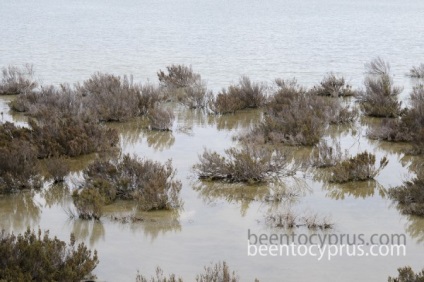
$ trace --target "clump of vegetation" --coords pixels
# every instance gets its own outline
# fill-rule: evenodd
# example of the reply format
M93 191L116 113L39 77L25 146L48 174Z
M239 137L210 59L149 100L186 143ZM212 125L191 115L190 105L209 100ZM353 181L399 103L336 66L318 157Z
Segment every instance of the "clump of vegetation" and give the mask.
M315 145L311 153L310 158L310 164L315 167L322 168L328 167L332 167L339 163L344 159L347 152L343 153L340 146L340 142L337 142L331 146L325 141L321 141L316 145Z
M226 262L224 261L223 263L219 262L213 265L204 268L204 273L200 274L196 276L196 282L208 282L212 281L229 282L236 282L240 281L240 280L237 274L233 271L231 272Z
M155 276L157 277L152 277L149 279L145 278L144 276L139 273L137 273L136 280L136 282L183 282L182 278L177 278L175 274L170 274L168 278L164 275L163 271L159 266L158 268L157 266Z
M0 193L8 193L25 189L37 189L41 187L41 178L37 169L37 151L31 141L31 131L26 128L15 127L12 123L7 122L3 124L0 123Z
M73 89L67 84L63 84L59 87L51 86L42 86L39 91L34 91L26 93L23 93L10 103L12 110L19 112L24 112L33 117L41 119L49 119L52 114L58 115L85 116L92 116L93 119L96 119L96 114L94 111L88 112L83 106L82 96Z
M184 65L172 65L167 67L167 73L161 70L157 74L159 80L162 85L167 86L180 88L189 87L197 83L201 78L199 74L193 72L192 68Z
M195 279L196 282L239 282L240 280L238 276L235 272L230 270L226 262L219 262L213 265L205 267L203 273L197 275ZM137 282L183 282L182 278L175 278L178 277L174 274L170 274L168 279L163 273L163 270L159 267L157 267L156 272L156 276L149 279L146 278L138 272L136 279ZM255 278L255 282L259 282L259 280Z
M375 117L383 117L390 118L397 117L402 114L401 102L398 101L397 97L403 90L401 87L393 86L393 81L390 74L390 65L380 58L376 58L368 64L366 64L367 76L365 79L365 90L357 95L362 109L365 115Z
M132 78L116 76L109 74L97 73L92 75L90 79L84 81L82 85L78 85L77 90L85 97L85 107L92 109L96 112L97 116L100 121L125 121L140 115L141 110L140 109L141 87L133 82Z
M244 144L240 149L235 148L227 149L224 157L217 153L206 150L199 157L199 163L193 166L195 172L200 179L215 181L238 182L243 182L254 183L267 181L274 176L291 173L287 168L291 163L291 159L286 152L272 150L268 148Z
M0 234L0 273L0 280L5 281L79 281L91 273L98 264L97 252L92 253L83 243L76 245L74 236L71 234L70 242L69 244L56 238L50 238L48 231L42 235L41 229L37 233L28 229L25 233L20 235L8 234L3 230Z
M398 203L398 207L402 212L404 214L408 214L420 216L424 216L424 179L422 176L414 179L405 183L401 186L394 188L390 189L388 193L391 199L392 199Z
M167 94L167 97L174 101L179 102L189 107L190 109L205 108L212 95L207 89L205 84L202 80L200 74L195 73L192 68L184 65L172 65L167 67L167 73L161 70L157 74L161 85Z
M77 117L67 116L69 117L53 117L38 123L30 118L29 123L31 130L32 142L38 149L38 158L44 158L66 155L72 157L95 152L106 151L118 143L119 138L116 130L111 129L92 121L86 122Z
M234 113L237 111L250 108L257 108L261 107L265 104L266 100L265 89L264 85L257 83L252 82L248 77L244 76L240 78L238 85L232 85L218 93L216 99L210 103L211 110L217 114L223 114Z
M266 217L266 221L271 227L278 228L284 228L288 229L297 228L303 226L311 230L315 230L319 229L324 230L333 228L334 224L330 222L327 217L320 217L316 214L311 215L302 217L297 215L290 210L283 213L277 213L271 214Z
M409 76L415 78L424 78L424 64L422 63L417 67L415 66L410 69Z
M376 167L376 159L375 155L366 151L359 154L354 157L344 160L332 167L332 173L330 178L330 182L343 183L353 181L361 181L373 179L388 163L388 160L385 156L381 159L378 167Z
M424 152L424 85L419 85L414 87L410 97L410 101L411 107L405 110L405 113L397 119L384 119L380 125L372 127L368 132L368 138L398 142L399 141L410 141L414 148L412 153L420 154Z
M321 81L319 86L315 86L311 91L316 94L321 96L340 97L354 96L356 93L352 90L352 86L346 83L344 77L337 77L334 73L330 73Z
M85 179L86 179L84 188L74 193L74 202L81 218L93 218L98 219L101 215L101 207L105 204L109 204L118 199L127 200L133 200L137 202L139 208L146 211L177 208L182 204L179 195L182 186L181 182L174 179L176 171L172 167L171 160L163 164L149 160L145 160L125 155L121 161L115 162L97 160L84 170Z
M98 185L103 182L95 183L91 189L83 188L79 193L76 189L72 195L73 201L77 211L79 218L88 220L91 219L100 220L103 213L103 207L106 202L105 196L100 193L103 192L107 193L109 191L99 190L105 187ZM114 191L111 193L117 193L110 185L106 187Z
M149 111L147 115L150 123L150 127L152 130L165 131L170 131L172 127L175 117L172 110L169 108L156 108L149 110Z
M63 182L67 174L69 173L70 169L66 162L63 158L50 158L52 159L47 159L45 163L47 171L50 177L53 179L54 183L58 183Z
M398 273L399 273L398 277L390 277L388 278L388 282L424 282L424 269L421 271L417 273L414 272L411 267L407 266L399 268L398 269Z
M359 113L359 112L356 107L352 107L349 105L344 105L338 100L332 100L327 102L328 103L326 109L329 122L331 124L339 125L344 124L349 124L353 123L356 119Z
M2 68L2 76L0 84L0 95L15 95L19 94L28 93L34 90L39 84L34 80L34 74L33 65L28 64L21 68L14 66L10 66Z
M245 136L241 139L246 139L254 142L261 141L265 143L283 143L289 145L313 145L319 142L328 123L328 118L326 112L326 103L323 98L312 94L302 87L298 85L295 80L290 81L276 80L277 90L275 94L271 97L266 109L264 120L262 123L255 127Z

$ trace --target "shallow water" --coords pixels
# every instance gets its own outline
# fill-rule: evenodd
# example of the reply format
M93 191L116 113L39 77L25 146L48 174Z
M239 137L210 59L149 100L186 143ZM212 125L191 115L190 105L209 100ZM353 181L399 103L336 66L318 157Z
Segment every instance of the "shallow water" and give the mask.
M190 281L212 261L226 260L244 281L252 281L256 277L262 281L384 281L404 264L421 270L424 250L424 219L402 215L385 195L387 190L413 177L416 164L424 163L420 158L405 156L402 152L408 145L372 141L365 138L367 124L373 121L362 120L350 128L330 128L326 137L340 139L342 148L353 154L370 149L378 158L389 157L389 164L374 181L339 185L325 185L320 171L306 171L286 180L285 187L304 187L297 200L279 204L264 202L263 197L281 186L260 186L205 184L197 182L191 170L204 148L221 152L234 145L233 136L260 120L260 111L246 111L233 116L211 117L176 107L177 118L172 132L149 132L139 119L123 124L109 124L119 130L121 153L129 153L160 161L171 159L183 186L181 194L185 206L178 212L139 213L147 219L140 223L123 223L114 221L106 215L101 222L88 222L69 219L68 210L72 205L69 191L60 186L47 187L41 192L0 197L0 227L19 233L28 227L49 229L51 234L67 240L71 232L99 252L100 263L94 272L103 281L134 281L137 270L146 275L152 274L158 264L167 273L173 272ZM44 84L82 81L96 71L134 75L135 80L156 82L155 72L175 62L190 65L207 81L209 88L215 91L237 81L239 76L248 75L254 80L269 82L277 77L290 78L295 76L301 84L308 86L318 83L326 73L332 71L342 74L356 87L361 87L365 63L379 55L390 62L396 83L405 87L401 96L405 101L415 81L404 76L411 67L422 62L424 35L424 1L335 1L223 1L164 0L154 1L21 1L1 0L0 8L0 37L0 65L33 63L38 77ZM247 230L257 233L291 233L286 230L277 230L266 227L265 216L270 211L289 207L301 214L317 214L330 217L335 226L331 233L344 234L405 233L407 237L407 257L341 257L320 261L312 257L247 257ZM91 161L94 155L71 160L73 173L66 179L72 190L81 178L79 171ZM12 97L0 97L1 120L25 123L25 117L9 113L7 104ZM107 208L107 212L131 213L135 207L122 201ZM300 148L298 154L307 156L310 149ZM295 233L310 234L307 229L299 227Z

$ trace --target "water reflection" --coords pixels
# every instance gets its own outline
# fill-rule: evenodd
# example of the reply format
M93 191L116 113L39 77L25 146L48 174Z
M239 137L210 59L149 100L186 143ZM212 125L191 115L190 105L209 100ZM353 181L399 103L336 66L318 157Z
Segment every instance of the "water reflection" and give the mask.
M105 236L105 231L103 223L101 221L89 220L84 220L76 218L69 220L69 225L72 225L71 229L77 240L84 240L84 241L88 240L90 246L94 246L100 239L104 240Z
M17 194L7 195L0 195L0 212L1 224L0 229L10 230L16 232L21 231L25 229L30 226L31 227L35 226L39 223L41 212L41 205L35 201L34 197L36 193L34 192L22 192Z
M417 241L417 243L424 243L424 218L422 217L415 216L411 215L407 215L407 222L405 225L405 230L409 235L409 236Z
M70 190L67 184L63 183L54 183L42 191L41 195L45 201L45 206L50 208L55 205L59 205L63 207L65 207L69 206L72 201L71 200L70 194Z
M336 200L343 200L347 197L352 197L356 199L359 198L365 199L366 198L376 196L376 192L382 198L386 197L387 192L386 188L375 180L370 180L368 181L359 181L340 184L330 183L325 183L322 188L327 191L326 196Z
M209 114L202 110L189 110L185 109L177 112L178 123L183 125L184 128L192 128L196 126L200 127L209 126L216 126L216 130L226 130L228 131L240 129L244 129L249 127L260 122L262 118L262 110L258 109L252 109L240 111L234 114L218 115Z
M175 137L174 137L172 132L170 131L148 131L144 133L148 146L152 148L157 151L162 151L165 149L169 149L175 142Z
M297 202L302 197L311 192L311 190L303 180L293 177L291 177L286 179L265 184L256 185L239 184L235 184L216 182L199 181L193 184L193 189L198 192L199 197L207 204L212 204L219 200L224 200L230 203L234 203L240 206L240 212L241 216L245 216L249 208L253 202L262 202L261 206L266 208L269 211L274 210L283 206L291 205Z

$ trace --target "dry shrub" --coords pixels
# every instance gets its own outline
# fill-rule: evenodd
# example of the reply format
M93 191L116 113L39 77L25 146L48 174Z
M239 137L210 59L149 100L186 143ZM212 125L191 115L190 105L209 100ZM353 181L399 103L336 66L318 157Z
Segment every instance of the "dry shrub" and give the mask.
M283 174L291 173L287 168L291 163L291 159L286 152L279 151L275 151L266 147L262 147L250 145L243 145L241 149L232 148L225 151L226 156L222 156L215 152L211 152L205 149L204 153L199 156L199 163L193 166L195 172L200 179L205 179L214 181L218 180L230 182L245 182L254 183L267 181L271 177Z
M92 75L90 79L84 81L82 85L77 85L77 90L84 96L86 96L85 106L95 110L100 121L126 121L134 117L139 116L141 111L139 103L141 96L141 87L133 82L132 78L116 76L109 74L97 73Z
M407 266L400 268L398 268L398 273L399 273L398 277L390 277L388 278L388 282L424 282L424 269L417 273L414 272L411 267Z
M183 88L192 86L200 80L200 75L194 72L193 72L192 68L184 65L172 65L167 67L167 73L161 70L157 73L160 83L165 86L170 87Z
M390 74L390 67L388 63L384 62L381 58L377 58L366 65L368 75L365 79L365 91L360 92L358 95L359 102L361 103L361 107L366 116L392 118L397 117L402 113L401 102L398 101L397 96L402 92L403 88L399 87L393 86L393 81Z
M263 142L282 143L289 145L314 145L320 140L328 123L328 119L326 111L327 105L326 101L321 97L312 94L307 91L303 87L299 86L295 80L290 81L276 80L277 87L277 91L271 98L266 108L264 120L262 123L252 129L247 135L241 138L256 142L256 140L263 140Z
M410 69L409 76L415 78L424 78L424 65L423 63L416 67L415 66Z
M37 87L38 83L34 79L34 74L33 65L27 64L21 68L14 66L10 66L2 68L2 78L0 84L0 95L15 95L19 94L28 93L32 91Z
M330 167L334 166L339 163L344 159L347 154L347 150L343 153L341 149L340 142L333 143L331 147L326 141L321 141L316 145L315 145L311 153L310 157L310 161L309 161L312 166L321 168Z
M167 97L174 101L181 103L191 109L202 109L206 108L209 100L212 95L207 89L206 85L202 80L200 74L193 72L192 68L184 65L172 65L167 67L167 73L160 70L157 74L161 85L167 94Z
M149 160L143 160L126 154L120 162L101 161L97 160L84 170L85 180L86 178L85 187L81 191L74 194L74 201L81 218L99 218L101 215L101 206L111 203L118 199L127 200L133 200L137 202L140 209L145 211L177 208L181 205L181 201L179 197L179 193L181 189L181 182L174 179L176 171L172 167L171 160L163 164Z
M76 244L75 239L72 233L69 244L56 238L50 238L48 230L42 235L41 229L37 233L29 229L23 234L16 235L12 234L8 234L3 230L0 234L0 270L0 280L5 281L80 281L92 272L99 262L96 251L92 254L91 250L86 247L84 243Z
M62 158L50 158L52 159L47 159L45 163L47 171L50 177L53 179L54 183L56 183L63 182L65 177L69 173L70 169L68 165L64 159Z
M59 87L51 86L41 87L40 91L35 91L19 95L11 104L12 109L19 112L26 112L31 116L40 119L49 118L52 113L61 116L76 116L86 120L89 119L95 121L126 121L137 116L144 115L158 103L164 99L158 88L148 84L143 86L133 83L132 79L125 76L123 78L109 74L96 73L89 79L84 81L82 85L78 84L73 87L67 84L63 84Z
M224 261L223 263L219 262L213 265L204 268L204 273L200 274L196 276L196 282L210 282L214 281L221 282L236 282L240 281L240 280L237 274L233 271L231 272L226 262Z
M333 167L330 182L343 183L353 181L362 181L372 179L389 163L386 157L384 157L381 159L378 167L375 166L376 162L375 155L371 154L366 151L348 159L344 160Z
M346 83L344 77L337 77L334 73L330 73L324 77L319 86L315 86L311 91L317 95L323 96L338 97L342 97L353 96L357 94L352 90L352 86Z
M92 219L99 220L103 213L103 207L105 204L105 200L104 198L97 189L87 189L83 188L79 193L76 189L72 195L73 201L77 211L79 218L87 220Z
M166 97L163 95L158 87L151 84L144 84L141 88L141 96L139 97L138 106L141 115L145 115L148 113L149 109L154 109L158 103L164 101Z
M358 109L356 107L352 107L349 105L343 105L341 101L332 99L331 101L327 101L327 111L328 120L330 124L349 124L353 123L356 119L358 117L359 113Z
M7 122L0 125L0 193L8 193L24 189L39 188L41 187L41 179L37 169L37 151L30 141L31 133L29 129L16 127L11 123Z
M200 274L196 275L195 282L239 282L240 280L237 274L229 269L228 265L225 261L223 262L219 262L210 266L204 267L204 272ZM163 270L159 267L157 267L156 272L156 277L152 277L148 279L139 273L138 273L136 278L136 282L183 282L182 278L177 278L176 274L170 274L168 278L163 274ZM255 278L255 282L259 282L259 280Z
M144 276L139 273L137 273L136 280L136 282L183 282L182 278L177 278L175 274L170 274L168 278L164 275L163 270L159 267L156 268L156 274L155 272L156 277L152 277L149 279L145 278Z
M385 119L377 126L372 127L368 132L368 138L391 141L410 141L414 148L412 153L420 154L424 152L424 85L419 85L414 87L410 97L410 108L406 109L403 115L396 119Z
M402 212L404 214L408 214L420 216L424 216L424 178L421 176L407 182L403 185L389 190L389 197L398 203L398 207Z
M316 214L301 217L290 210L282 213L273 213L267 216L266 219L267 224L274 228L283 228L290 229L299 227L303 226L311 230L316 230L318 229L325 230L333 228L334 224L330 222L327 217L321 217Z
M13 110L20 112L24 112L33 117L40 119L50 119L52 115L56 115L63 116L67 115L76 116L93 116L92 120L96 119L96 113L92 111L88 112L83 106L82 96L80 95L67 84L63 84L58 87L50 86L41 87L40 91L26 93L19 95L10 105Z
M149 120L150 124L150 129L154 130L163 131L169 131L173 128L172 127L175 117L172 110L169 108L154 108L149 110L147 116Z
M263 106L266 102L265 87L263 84L251 82L250 78L244 76L239 79L239 84L234 86L234 85L229 86L227 90L223 89L217 96L214 101L210 102L210 107L212 111L218 114L222 114L233 113L240 110L250 108L258 108Z
M67 117L53 117L38 124L35 120L29 119L29 125L31 126L32 138L33 143L38 149L38 158L47 158L53 156L67 155L72 157L95 152L107 151L118 143L119 138L116 130L108 128L94 122L85 122L81 119L76 117L69 116Z

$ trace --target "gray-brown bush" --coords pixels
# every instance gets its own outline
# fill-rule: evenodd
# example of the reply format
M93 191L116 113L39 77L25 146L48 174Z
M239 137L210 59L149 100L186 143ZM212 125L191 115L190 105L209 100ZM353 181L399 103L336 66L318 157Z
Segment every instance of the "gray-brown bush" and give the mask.
M275 151L267 147L263 147L252 145L243 144L240 149L234 148L227 149L224 157L215 152L211 152L205 149L202 155L199 155L199 163L194 165L193 169L200 179L205 179L214 181L241 182L245 182L254 183L267 181L274 176L282 175L292 173L288 169L291 163L292 159L287 152Z
M276 80L277 89L275 94L271 97L265 112L264 121L250 131L246 136L240 138L255 142L259 141L263 142L282 143L289 145L313 145L319 142L328 124L328 117L326 112L327 106L327 102L321 97L312 94L302 87L298 85L295 80L288 81L282 80Z
M375 117L383 117L390 118L397 117L402 114L402 106L400 101L399 103L397 96L402 92L403 88L399 87L393 85L393 80L390 73L390 68L389 64L380 58L377 58L366 65L367 73L368 74L365 79L365 91L361 91L358 95L358 99L365 115Z
M90 165L84 170L85 180L84 187L81 191L74 194L74 202L81 218L99 218L101 214L101 205L111 203L118 199L136 201L140 209L146 211L178 208L182 203L179 194L182 186L181 182L174 179L176 171L173 169L171 161L167 161L164 165L158 162L136 158L125 154L121 161L96 161Z
M330 182L343 183L353 181L361 181L373 179L388 163L388 159L384 156L380 161L378 167L376 167L376 159L375 155L366 151L359 154L354 157L344 160L333 166L331 175Z
M346 84L344 77L337 77L334 73L330 73L324 77L319 86L313 87L311 91L317 95L335 97L342 97L353 96L357 93L352 89L352 85Z
M414 87L410 97L410 107L404 111L404 114L400 117L396 119L385 119L378 125L371 128L367 134L369 138L390 141L409 141L413 146L413 153L420 154L424 153L424 85L419 85Z
M84 243L76 244L75 238L71 233L70 243L68 244L55 237L51 238L47 230L43 236L40 229L37 233L28 229L25 233L17 235L11 234L7 234L4 230L0 232L0 280L5 281L80 281L92 272L99 262L96 251L92 254L91 250L86 247Z
M409 214L419 216L424 216L424 181L423 176L418 176L418 177L410 181L405 182L402 186L396 187L389 190L389 195L391 199L397 202L398 207L402 212L404 214Z
M398 277L390 277L388 278L388 282L424 282L424 269L419 272L415 273L410 266L406 266L404 267L398 268L398 273L399 273Z
M0 95L15 95L19 94L28 93L34 90L39 84L34 80L34 74L33 65L27 64L22 67L13 66L3 67L2 70L2 77L0 83Z
M263 84L257 83L252 82L249 77L244 76L240 78L238 85L232 85L218 93L215 99L210 102L210 106L211 110L217 114L221 114L234 113L239 110L251 108L258 108L263 106L266 102L265 86Z
M77 85L77 90L85 99L84 103L86 108L94 109L100 121L125 121L140 115L141 111L140 107L141 91L141 87L138 85L133 83L133 79L126 76L122 78L111 74L95 73L88 80L84 81L82 85Z
M172 65L167 67L167 73L161 70L157 74L162 88L166 93L166 95L170 100L181 103L191 109L202 109L206 108L210 99L211 99L212 93L208 91L206 85L202 80L200 74L193 72L192 68L184 65Z
M229 269L228 265L225 261L223 262L219 262L209 266L204 266L204 272L196 275L195 282L239 282L240 280L237 274ZM177 278L176 274L170 274L168 279L164 274L160 267L157 267L156 272L156 276L149 279L138 273L136 278L136 282L183 282L183 278ZM259 282L259 280L255 278L255 282Z
M90 153L110 150L113 147L118 143L119 138L116 130L104 127L106 126L91 121L85 122L80 118L71 116L63 117L57 117L51 116L50 119L40 122L30 119L29 122L31 129L32 142L38 149L38 158L45 158L66 155L72 157Z
M26 128L20 128L11 123L7 122L3 124L0 123L0 194L4 193L8 193L24 189L41 188L41 178L38 171L37 150L31 141L31 131Z
M410 69L409 76L415 78L424 78L424 64L422 63L417 67L415 66Z
M153 130L164 131L170 131L172 128L173 122L175 118L173 111L169 108L161 108L157 107L149 110L147 116L149 120L149 124L151 129Z

